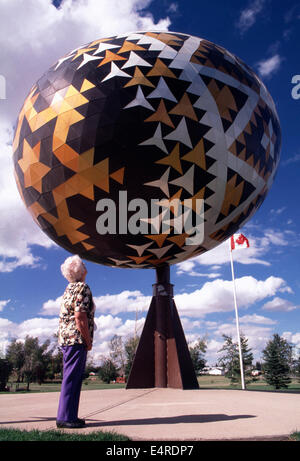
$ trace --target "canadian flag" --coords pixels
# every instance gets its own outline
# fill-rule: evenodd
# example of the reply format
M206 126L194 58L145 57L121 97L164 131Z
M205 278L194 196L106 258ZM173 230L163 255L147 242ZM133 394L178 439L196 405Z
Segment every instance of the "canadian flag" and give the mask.
M238 249L247 248L250 246L249 243L248 239L242 234L233 234L235 235L231 236L231 250Z

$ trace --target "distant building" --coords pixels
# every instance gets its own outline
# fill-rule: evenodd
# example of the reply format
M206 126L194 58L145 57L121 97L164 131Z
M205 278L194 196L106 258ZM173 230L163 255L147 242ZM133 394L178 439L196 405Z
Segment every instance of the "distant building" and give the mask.
M252 370L251 373L252 376L258 376L262 374L263 373L259 370Z
M224 372L222 368L220 367L204 367L201 374L214 375L224 375Z
M89 378L87 378L91 381L95 381L97 380L96 373L92 372L89 373Z

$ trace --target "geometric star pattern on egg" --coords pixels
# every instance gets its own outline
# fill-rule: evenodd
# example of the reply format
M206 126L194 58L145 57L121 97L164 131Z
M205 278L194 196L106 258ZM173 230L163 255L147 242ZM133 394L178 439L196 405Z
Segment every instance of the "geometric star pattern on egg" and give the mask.
M210 250L228 238L247 222L263 202L273 182L279 162L281 139L280 124L274 103L264 84L244 62L220 46L200 38L178 32L138 32L95 40L60 58L32 87L19 114L13 143L15 176L21 197L35 221L48 236L68 251L94 262L118 267L146 269L180 262ZM119 224L122 193L126 193L127 203L138 198L155 205L155 214L140 218L139 225L146 225L146 231L135 234L118 230L114 233L98 234L96 223L101 214L96 204L106 198L116 204L116 228ZM203 223L204 237L201 244L187 243L193 227L180 230L180 223L193 221L199 212L196 205L197 198L204 201ZM127 222L133 217L134 211L127 209Z

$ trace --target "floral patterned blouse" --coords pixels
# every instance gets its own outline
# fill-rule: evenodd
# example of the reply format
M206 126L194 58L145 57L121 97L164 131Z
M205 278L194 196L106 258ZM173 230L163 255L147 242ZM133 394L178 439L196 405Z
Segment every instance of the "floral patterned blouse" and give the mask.
M89 332L93 341L94 325L94 315L95 307L91 291L88 285L84 282L75 282L73 283L69 283L64 293L61 305L59 323L58 341L61 346L68 346L76 344L82 344L85 342L76 326L75 317L75 312L85 312L87 313Z

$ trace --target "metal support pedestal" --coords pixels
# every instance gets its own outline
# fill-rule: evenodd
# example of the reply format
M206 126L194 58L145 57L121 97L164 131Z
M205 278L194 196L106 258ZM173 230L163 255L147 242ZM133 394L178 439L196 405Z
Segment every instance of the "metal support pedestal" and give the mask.
M170 267L167 265L156 269L156 282L153 286L153 296L131 370L128 380L126 388L150 388L157 387L164 388L199 389L198 383L182 327L173 297L173 286L170 282Z

